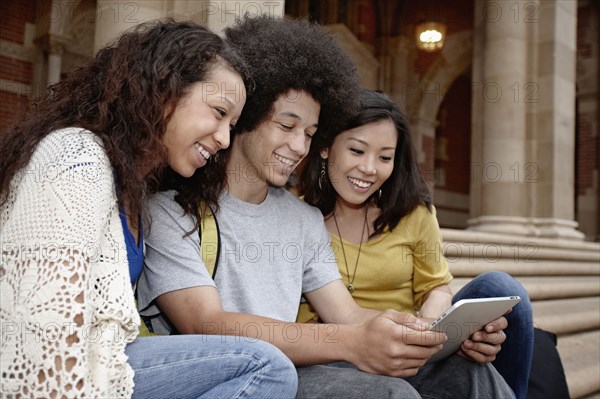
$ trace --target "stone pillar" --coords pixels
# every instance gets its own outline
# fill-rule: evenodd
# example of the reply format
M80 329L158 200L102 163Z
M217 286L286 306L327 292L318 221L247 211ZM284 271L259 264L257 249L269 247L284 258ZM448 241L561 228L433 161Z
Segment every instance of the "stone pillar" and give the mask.
M435 179L435 135L438 122L434 119L422 118L412 121L412 134L413 144L416 150L417 160L421 170L421 173L425 180L433 186Z
M416 150L419 164L425 163L425 155L422 144L422 135L435 136L435 130L434 121L418 119L418 106L424 90L414 69L415 62L418 54L412 38L405 36L379 38L377 45L381 67L379 88L383 90L409 116L415 115L411 121L411 132L414 146Z
M246 14L254 15L263 14L281 18L284 14L284 0L260 1L241 0L229 1L198 0L194 1L180 0L147 0L135 2L116 2L112 0L98 0L94 50L98 50L111 42L126 30L140 23L156 19L171 17L177 20L193 20L221 35L225 27L233 24L237 18L241 18Z
M48 53L48 74L47 78L48 86L58 82L60 80L62 61L62 53Z
M509 2L483 1L475 2L475 39L473 65L473 117L471 209L470 230L510 234L581 239L583 235L575 230L577 224L574 220L574 148L575 52L576 2L558 0L553 2L539 1L513 1Z
M475 154L473 166L474 177L480 185L480 197L475 199L478 203L479 214L469 221L471 229L516 234L529 234L526 217L528 213L527 188L521 179L515 177L513 170L522 167L526 162L526 108L522 103L515 101L509 90L514 84L523 85L527 79L527 69L528 37L527 24L522 21L511 18L509 7L521 2L507 2L477 1L476 6L477 24L474 34L483 39L483 45L476 48L480 81L473 81L473 89L474 117L481 117L481 121L474 127L482 130L473 132L481 137L478 147L472 147Z
M532 117L537 121L535 154L536 164L531 163L521 170L535 179L534 222L540 236L582 239L584 235L576 230L578 224L574 221L575 201L574 183L575 169L575 122L577 18L577 2L567 0L539 1L540 28L538 34L538 68L536 86L530 85L529 88L539 89L539 102L533 103L538 107ZM536 101L531 90L526 90L522 95L529 96L531 101Z
M130 2L110 0L97 0L97 8L94 44L94 52L109 44L121 35L125 31L140 23L156 19L167 17L167 1L163 0L157 0Z
M48 86L60 81L62 69L62 59L65 51L65 47L68 45L69 39L59 34L47 33L46 34L36 39L35 42L41 49L45 55L46 59L45 77L45 85Z
M252 15L258 15L265 14L274 17L283 17L285 9L284 4L284 0L262 1L251 1L247 0L229 1L197 0L198 1L186 2L187 12L190 18L217 33L221 35L226 27L231 25L238 19L247 14ZM177 2L182 0L174 0Z

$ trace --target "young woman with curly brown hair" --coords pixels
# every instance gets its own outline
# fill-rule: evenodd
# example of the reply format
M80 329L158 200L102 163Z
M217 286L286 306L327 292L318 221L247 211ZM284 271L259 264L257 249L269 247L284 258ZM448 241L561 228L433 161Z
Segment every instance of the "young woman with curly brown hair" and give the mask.
M70 74L34 105L26 116L0 137L0 231L2 250L0 269L0 323L2 327L1 365L2 393L26 397L262 397L294 396L297 377L289 360L275 348L263 342L248 343L211 336L137 337L139 324L132 287L140 273L144 255L143 227L150 221L144 206L149 189L166 165L186 178L208 163L217 151L229 147L230 131L238 119L253 82L242 59L221 38L197 24L167 21L143 25L125 34L113 45L103 49L86 65ZM210 175L199 184L204 200L213 204L223 182Z

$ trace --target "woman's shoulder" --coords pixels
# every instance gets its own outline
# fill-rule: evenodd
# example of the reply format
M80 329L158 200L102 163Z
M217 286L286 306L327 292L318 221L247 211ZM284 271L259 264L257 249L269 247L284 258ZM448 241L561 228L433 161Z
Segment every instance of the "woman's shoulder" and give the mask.
M402 218L401 223L407 223L412 224L414 223L419 224L423 221L431 218L435 218L436 212L435 208L432 204L429 209L426 205L422 203L417 205L414 209Z
M419 204L410 212L401 219L399 223L391 232L392 235L414 235L419 232L424 224L428 225L429 224L436 220L436 213L435 208L432 204L430 209L424 204Z
M192 223L191 226L195 225L195 217L187 213L175 198L177 196L178 192L174 190L168 190L166 191L160 191L150 195L147 200L147 208L153 220L166 218L175 220L179 223L184 224Z
M102 146L100 138L89 130L79 127L65 127L67 128L62 128L51 131L40 143L40 145L48 145L63 144L67 148L78 145L95 146Z
M148 196L147 203L150 210L165 209L171 211L183 212L183 208L176 202L175 197L177 194L177 190L168 190L164 191L159 191L152 194Z
M86 162L100 161L109 162L101 139L91 131L78 127L68 127L55 130L51 132L41 140L36 149L34 156L39 161L43 161L47 163L61 161L66 162L70 161L77 162L79 161Z

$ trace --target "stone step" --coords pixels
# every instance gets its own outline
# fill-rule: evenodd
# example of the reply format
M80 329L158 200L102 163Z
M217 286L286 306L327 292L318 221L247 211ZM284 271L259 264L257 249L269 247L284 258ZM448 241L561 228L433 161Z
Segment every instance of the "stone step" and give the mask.
M553 332L558 335L562 335L579 332L600 329L600 297L587 297L585 298L579 298L543 301L535 301L532 303L534 324L540 328ZM598 359L600 362L600 353L598 353Z
M578 253L595 253L597 258L600 257L600 243L565 239L543 238L527 236L519 236L461 230L456 229L440 228L444 241L448 243L462 243L499 244L508 246L515 245L525 246L534 244L537 247L558 249L569 252Z
M558 348L565 371L571 399L582 398L588 396L597 397L600 390L600 332L599 330L558 337Z
M475 276L488 271L504 271L515 277L525 286L532 300L534 324L558 335L558 347L565 370L571 399L600 399L600 244L575 240L526 237L448 229L441 229L444 240L444 253L448 259L450 270L455 277L450 287L456 292Z
M567 250L562 248L540 246L537 242L521 243L520 242L504 244L480 242L465 242L445 241L443 245L444 253L451 263L457 259L461 259L470 261L483 260L487 262L493 263L508 259L516 263L537 263L541 261L552 260L557 261L600 262L600 246L592 251L578 251L571 249ZM434 248L424 248L424 250L434 253Z
M487 262L482 259L465 259L449 259L449 264L450 270L455 277L474 277L482 273L489 271L503 271L516 277L523 276L600 276L600 262L586 262L535 260L524 262L516 262L512 259L502 259L495 262Z
M534 277L524 277L518 276L516 278L527 290L532 301L554 299L600 296L600 276L564 276L558 277L554 276ZM472 279L470 278L459 277L454 279L450 285L452 291L456 293L460 289Z

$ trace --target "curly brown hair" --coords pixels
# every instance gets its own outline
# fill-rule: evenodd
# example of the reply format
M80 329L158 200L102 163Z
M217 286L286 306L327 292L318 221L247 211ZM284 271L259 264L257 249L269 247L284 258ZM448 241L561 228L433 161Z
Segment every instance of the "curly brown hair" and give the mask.
M250 93L253 83L245 63L236 51L217 35L196 23L167 20L141 24L121 36L115 44L101 49L89 63L75 70L64 79L49 88L48 93L33 103L25 115L0 136L0 205L6 202L11 180L19 170L27 165L39 142L52 131L66 127L80 127L88 130L100 137L114 171L120 206L126 204L131 215L143 212L146 194L158 177L167 160L165 148L161 141L168 122L176 106L189 92L190 85L205 80L216 65L223 65L240 74ZM224 181L203 181L202 197L209 203L215 203Z
M342 49L334 37L321 25L304 20L294 20L261 16L246 16L231 27L225 29L226 39L244 58L255 81L255 92L248 96L244 108L235 128L237 134L251 134L256 127L271 116L274 104L281 95L293 90L307 92L321 106L318 131L315 137L342 128L359 109L358 97L361 89L355 65ZM194 177L190 179L171 179L166 188L174 188L180 192L176 199L185 211L199 218L198 205L201 194ZM218 160L197 171L197 175L225 173L229 150L219 152Z

